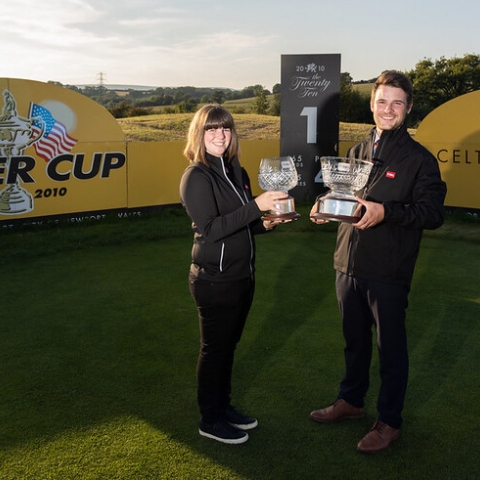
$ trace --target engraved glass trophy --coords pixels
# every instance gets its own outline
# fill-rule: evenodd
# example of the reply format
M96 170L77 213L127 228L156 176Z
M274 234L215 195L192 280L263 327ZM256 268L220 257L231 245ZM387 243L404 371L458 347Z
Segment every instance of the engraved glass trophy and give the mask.
M300 217L299 213L295 212L294 199L288 195L288 191L296 186L298 182L298 177L293 158L289 156L283 157L267 158L261 159L258 176L258 181L261 188L267 191L281 191L285 193L285 197L289 200L285 203L275 205L275 210L271 210L262 216L262 220L294 220Z
M311 217L329 220L351 223L355 223L359 221L361 217L360 210L360 204L356 201L355 194L365 186L368 180L373 165L372 161L353 158L333 157L320 157L323 180L325 185L330 188L329 192L318 200L317 205L317 212Z

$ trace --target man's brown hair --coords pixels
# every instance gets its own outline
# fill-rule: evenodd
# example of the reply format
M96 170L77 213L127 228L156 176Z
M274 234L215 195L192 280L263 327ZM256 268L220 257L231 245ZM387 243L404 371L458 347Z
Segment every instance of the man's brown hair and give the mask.
M413 86L411 80L404 74L395 70L388 70L383 72L376 80L372 89L371 98L374 99L377 89L382 85L403 89L407 96L407 106L412 105L413 99Z

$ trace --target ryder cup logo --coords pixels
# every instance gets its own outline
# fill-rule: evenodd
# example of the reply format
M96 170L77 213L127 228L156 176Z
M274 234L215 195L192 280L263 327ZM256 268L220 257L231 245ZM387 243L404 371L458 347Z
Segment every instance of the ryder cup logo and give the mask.
M9 90L3 90L4 104L0 120L0 173L7 173L7 185L0 193L0 214L7 215L16 215L32 211L34 207L33 199L29 192L21 187L19 177L15 172L21 170L21 157L25 149L30 146L34 147L37 155L48 162L53 158L61 154L70 152L78 141L69 135L65 126L56 120L47 108L33 103L30 104L28 118L18 115L15 99ZM12 166L16 166L12 176L10 171ZM14 177L14 181L8 182L9 177Z

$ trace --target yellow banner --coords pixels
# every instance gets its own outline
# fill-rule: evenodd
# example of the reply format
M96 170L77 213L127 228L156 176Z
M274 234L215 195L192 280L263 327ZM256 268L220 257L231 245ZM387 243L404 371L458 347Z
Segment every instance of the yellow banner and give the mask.
M452 100L442 105L429 114L422 122L417 130L415 138L429 150L438 160L443 180L447 183L447 190L446 205L452 207L480 209L480 190L479 186L480 168L480 91L475 91Z
M0 79L0 92L3 98L0 117L0 220L61 215L70 213L117 208L127 204L126 149L123 132L113 116L102 106L77 92L50 84L18 79Z
M181 176L188 163L183 154L185 142L126 142L121 127L113 116L101 105L77 92L51 84L19 79L0 79L0 225L12 221L77 215L114 210L132 210L180 203L178 188ZM480 209L480 191L477 180L480 168L480 90L457 98L443 105L427 116L417 130L416 139L432 152L438 160L443 177L448 187L446 206ZM249 174L254 196L262 193L257 180L259 163L262 158L280 156L280 140L240 141L241 162ZM353 142L340 142L339 154L345 151Z

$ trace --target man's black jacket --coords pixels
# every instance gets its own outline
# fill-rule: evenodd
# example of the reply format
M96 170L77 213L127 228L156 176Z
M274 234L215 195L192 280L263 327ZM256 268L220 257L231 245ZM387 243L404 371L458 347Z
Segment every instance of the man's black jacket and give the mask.
M444 201L447 187L441 178L437 161L432 154L417 142L412 139L404 124L397 129L392 131L383 131L375 154L374 165L368 183L359 196L367 200L382 203L385 209L385 218L381 223L365 230L360 230L347 223L340 223L338 230L336 250L334 256L334 266L337 271L347 274L389 283L410 285L419 251L423 229L435 229L441 226L444 220ZM347 156L364 159L371 159L372 151L375 138L375 128L369 137L348 151Z

